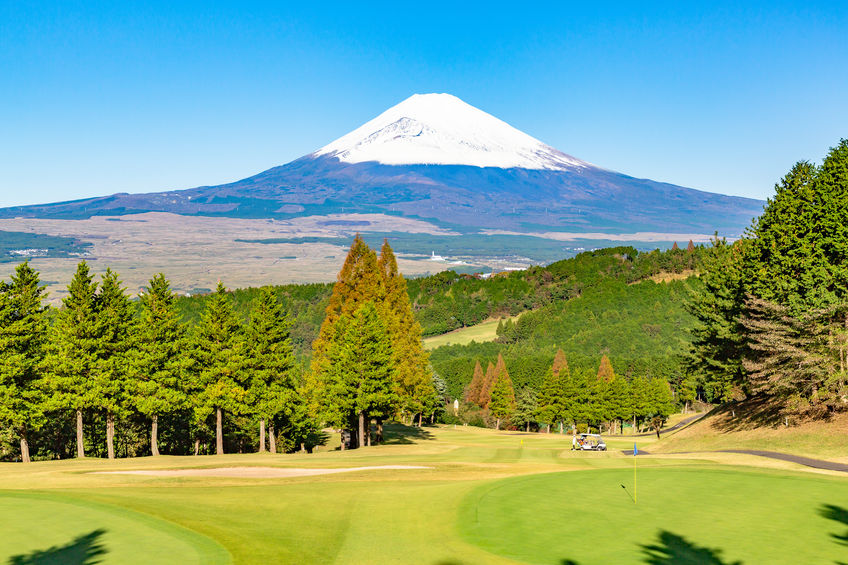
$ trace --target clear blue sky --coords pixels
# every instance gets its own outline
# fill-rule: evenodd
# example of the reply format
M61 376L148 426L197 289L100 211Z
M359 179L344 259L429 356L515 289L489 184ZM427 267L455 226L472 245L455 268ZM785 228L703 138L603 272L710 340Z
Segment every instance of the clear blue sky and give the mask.
M848 137L848 3L635 3L623 6L607 2L475 4L461 2L375 3L193 3L49 2L32 3L0 0L0 206L54 201L121 192L157 191L237 180L311 152L414 93L449 92L569 154L625 173L712 191L763 198L796 160L819 160L842 137Z

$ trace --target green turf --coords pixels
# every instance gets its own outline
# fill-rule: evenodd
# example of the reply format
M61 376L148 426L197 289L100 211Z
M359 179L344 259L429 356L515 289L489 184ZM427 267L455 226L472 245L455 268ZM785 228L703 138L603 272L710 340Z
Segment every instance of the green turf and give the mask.
M410 563L428 565L505 565L525 562L562 564L563 558L585 563L645 563L646 557L640 546L658 543L658 534L668 532L663 542L678 547L683 539L702 548L723 548L723 559L756 563L831 563L848 557L830 534L843 535L847 525L819 516L824 503L848 509L848 479L792 471L792 464L736 455L648 456L640 459L639 505L631 501L633 459L620 451L632 447L633 438L609 438L610 451L603 453L571 452L569 435L519 433L450 426L416 429L388 425L386 434L393 444L343 452L287 455L254 454L195 457L148 457L113 461L94 459L0 464L0 522L0 564L12 557L69 545L104 544L103 563L155 563L155 557L165 555L165 562L243 563L354 564ZM359 471L345 474L275 479L103 475L94 471L245 466L302 467L359 467L390 464L423 465L425 469ZM782 465L781 471L719 465L721 459ZM650 451L664 440L638 438L640 448ZM106 533L85 539L102 528Z
M669 467L638 469L636 503L633 499L633 469L614 469L537 475L496 481L476 489L463 503L457 524L465 539L493 553L533 564L594 563L764 563L775 564L826 563L848 558L848 549L830 534L843 535L846 525L823 517L829 504L848 508L848 484L843 480L807 475L725 469Z
M31 563L40 565L74 563L120 563L128 565L163 564L173 563L177 555L181 564L223 564L232 561L225 549L212 540L175 524L123 508L85 501L57 493L25 493L0 490L0 556L8 556L10 563Z
M494 341L497 337L497 327L499 323L508 318L498 319L485 321L478 324L443 334L426 338L423 341L425 348L431 350L446 345L466 345L474 341L479 342ZM514 323L521 315L521 314L515 316L509 317Z

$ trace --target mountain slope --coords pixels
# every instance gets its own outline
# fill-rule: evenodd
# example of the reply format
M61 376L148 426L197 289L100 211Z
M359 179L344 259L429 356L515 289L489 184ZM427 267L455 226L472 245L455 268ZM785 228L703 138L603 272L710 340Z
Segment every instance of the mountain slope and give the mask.
M414 95L355 130L311 154L286 164L230 184L148 194L122 194L62 203L1 209L0 218L21 217L76 218L158 211L181 214L249 218L277 218L345 212L376 212L420 217L467 231L497 229L530 232L540 231L607 232L719 233L736 237L762 209L761 201L710 193L629 176L597 167L558 151L448 94Z

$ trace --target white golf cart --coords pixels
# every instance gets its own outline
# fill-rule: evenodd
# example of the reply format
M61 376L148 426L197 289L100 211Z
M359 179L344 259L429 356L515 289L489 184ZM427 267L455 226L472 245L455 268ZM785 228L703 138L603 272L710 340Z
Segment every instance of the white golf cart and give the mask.
M579 450L600 451L606 451L607 447L603 439L599 434L582 433L577 436L577 447Z

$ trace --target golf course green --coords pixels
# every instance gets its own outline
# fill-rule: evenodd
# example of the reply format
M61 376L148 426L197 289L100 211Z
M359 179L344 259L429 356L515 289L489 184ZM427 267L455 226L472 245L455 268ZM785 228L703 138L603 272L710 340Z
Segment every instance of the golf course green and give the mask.
M356 450L289 455L252 454L197 457L150 457L116 460L89 459L0 464L0 563L240 563L357 564L414 563L427 565L609 563L829 563L848 560L848 549L839 538L848 528L848 476L833 472L816 472L791 463L738 454L639 455L635 503L633 499L633 457L623 453L633 439L609 439L606 453L571 452L569 435L521 433L447 426L418 429L392 425L388 430L389 444ZM650 452L668 439L639 438L640 448ZM209 476L204 470L234 469L232 476ZM261 476L262 470L291 472L291 476ZM320 476L311 472L329 469L348 471ZM154 474L118 474L114 472L137 471ZM252 476L238 474L247 467ZM415 468L378 468L387 465Z
M80 563L97 562L101 559L131 565L174 563L174 556L179 556L179 562L185 564L222 564L231 562L225 549L212 540L175 524L122 508L80 500L54 493L7 493L0 494L0 522L3 534L0 538L0 555L8 556L11 563Z
M716 563L824 563L848 552L830 535L840 528L825 517L834 501L848 502L848 484L844 480L779 473L726 468L665 467L638 470L635 502L632 469L615 469L548 474L506 479L480 487L463 502L459 523L465 539L490 551L522 562L557 565L569 560L579 563L636 563L651 557L665 557L669 563L693 562Z

